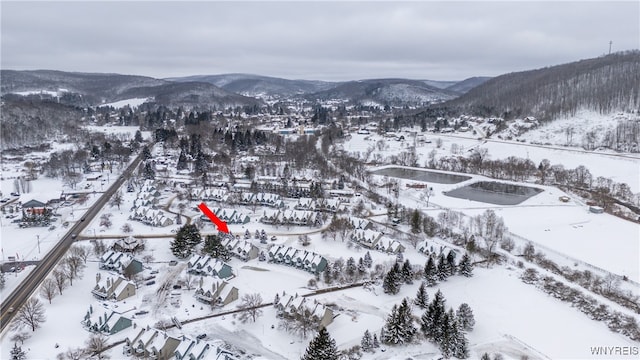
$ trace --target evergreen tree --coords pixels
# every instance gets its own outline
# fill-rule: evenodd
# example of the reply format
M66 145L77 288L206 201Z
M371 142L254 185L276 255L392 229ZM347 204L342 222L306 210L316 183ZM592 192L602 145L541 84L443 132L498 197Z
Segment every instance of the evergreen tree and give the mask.
M388 271L383 280L383 289L384 293L395 295L399 292L400 288L397 282L397 276L394 272L393 268Z
M420 213L416 208L413 212L411 219L411 232L415 234L420 233L421 229L420 228L422 221Z
M442 281L446 280L449 276L451 272L449 265L444 255L442 254L441 254L438 260L436 275L438 281Z
M457 320L463 330L468 331L472 331L475 324L475 321L473 313L470 307L467 303L462 303L459 307L456 313Z
M177 163L177 170L182 170L187 169L188 165L187 160L187 158L184 152L182 151L181 150Z
M362 351L368 352L369 351L373 348L373 341L370 333L369 330L366 330L361 341L361 347Z
M439 289L434 296L434 298L421 318L421 329L427 338L432 340L437 343L439 343L442 336L442 324L444 315L446 311L444 297Z
M408 259L403 263L403 265L401 271L401 277L403 281L407 284L412 284L414 275L412 267Z
M469 345L468 341L462 328L457 319L454 319L452 326L454 330L453 331L453 356L460 359L464 359L469 357L469 348L468 350Z
M370 254L369 251L367 251L364 256L364 260L363 258L364 265L368 268L371 268L372 264L372 259Z
M437 282L437 271L433 255L431 255L427 261L425 265L424 272L424 276L426 280L426 285L430 287L435 285Z
M325 327L321 327L319 332L314 339L312 339L303 356L300 360L338 360L338 352L335 340L331 337Z
M404 330L401 323L398 318L398 306L394 305L389 315L381 332L381 342L388 344L399 344L403 343L404 335Z
M206 174L208 170L209 165L205 155L201 152L196 155L196 157L194 165L194 172L196 176L200 176Z
M449 271L449 276L455 275L457 271L457 267L455 261L455 254L453 250L450 250L448 254L446 259Z
M16 344L18 343L14 343L14 346L11 351L10 356L11 356L10 359L13 360L22 360L26 359L26 354L22 349L21 347Z
M137 130L134 137L134 141L138 143L139 143L143 142L143 138L140 131L141 130Z
M466 277L470 277L474 274L472 274L473 266L471 263L470 256L469 258L468 254L464 254L460 261L458 265L458 270L459 274L464 276Z
M353 257L349 257L346 264L345 273L352 281L355 276L357 269L356 263L354 258Z
M453 354L455 347L455 327L453 323L451 318L452 312L447 312L443 315L439 330L440 336L433 340L438 344L444 358L450 358Z
M177 230L178 231L173 242L171 242L171 251L175 256L183 259L189 257L193 252L194 247L200 243L202 239L198 229L194 224L186 224Z
M0 269L0 289L3 289L5 286L6 280L4 271L1 271Z
M480 359L483 360L491 360L491 358L489 354L485 352L485 354L484 352Z
M398 319L404 329L404 342L409 343L413 340L417 331L416 327L414 325L414 321L413 316L409 302L408 298L404 298L398 308Z
M206 235L204 244L203 251L213 257L219 259L223 261L228 261L231 259L231 255L228 249L224 246L222 244L220 236L216 235Z
M144 179L149 179L151 180L155 179L155 172L153 164L150 162L146 162L143 169L143 174L142 174Z
M142 160L145 161L151 158L152 157L149 147L145 145L142 149Z
M373 338L372 344L373 348L378 348L380 345L377 335L377 334L374 333Z
M428 295L426 291L426 286L424 280L419 287L414 302L416 305L423 309L425 309L429 306L428 299Z
M332 284L333 280L331 269L331 268L328 263L323 272L323 277L325 284L329 285Z
M405 297L400 305L394 305L384 327L384 337L382 337L382 342L389 344L399 344L410 343L413 339L417 330L413 324L413 316L407 299Z
M360 257L358 261L357 269L360 276L363 276L366 272L366 267L365 265L362 257Z

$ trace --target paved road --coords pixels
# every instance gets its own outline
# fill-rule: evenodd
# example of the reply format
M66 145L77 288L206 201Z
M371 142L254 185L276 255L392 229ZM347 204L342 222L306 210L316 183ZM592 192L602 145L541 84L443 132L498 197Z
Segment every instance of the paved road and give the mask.
M26 302L56 265L60 259L64 256L77 237L106 204L114 193L119 189L129 176L137 167L142 159L141 153L127 168L121 177L116 180L104 193L92 207L82 216L80 221L76 222L54 247L41 259L40 263L24 280L16 289L3 300L0 306L0 333L4 332L8 325L19 308Z

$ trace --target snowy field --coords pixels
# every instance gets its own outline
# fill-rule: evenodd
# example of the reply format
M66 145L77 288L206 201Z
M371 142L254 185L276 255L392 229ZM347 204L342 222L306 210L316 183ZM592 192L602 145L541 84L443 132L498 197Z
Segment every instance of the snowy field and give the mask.
M487 148L489 159L505 159L510 156L531 160L537 165L544 159L548 159L552 165L561 163L567 169L574 168L583 165L589 170L595 179L599 176L610 178L617 182L626 182L634 193L640 191L640 154L621 154L602 152L591 152L576 148L556 146L540 146L513 141L493 140L478 140L473 138L470 133L453 135L425 133L424 137L432 143L415 142L418 158L418 164L422 166L428 159L428 155L431 151L436 150L436 158L452 155L451 149L453 144L459 148L458 154L465 154L476 148ZM376 134L365 135L353 133L352 138L343 145L344 149L352 153L359 152L363 155L370 148L374 147L370 160L377 154L384 157L408 150L409 146L414 146L413 135L405 134L406 141L385 140L386 147L382 150L376 149L376 143L383 138ZM442 146L438 149L437 142L439 138L442 142Z
M590 353L593 346L639 346L628 338L610 331L604 323L591 320L578 310L521 281L519 277L522 270L515 266L511 257L508 264L491 268L476 268L472 279L455 276L428 291L430 299L438 288L444 293L447 307L455 307L467 302L475 312L476 328L468 334L471 359L477 359L485 352L502 354L505 359L603 359ZM423 191L406 187L413 180L400 180L399 202L435 217L444 209L455 210L472 217L492 208L501 216L520 247L527 241L532 241L538 250L549 253L562 266L594 266L600 275L609 272L630 277L626 287L639 294L639 226L606 214L591 214L579 199L573 198L566 204L557 199L566 194L555 187L527 184L544 190L518 205L500 206L446 196L443 192L488 178L474 174L471 179L457 184L428 184L435 189L427 207ZM83 345L89 334L79 323L90 305L95 309L112 309L132 314L143 309L150 313L134 318L137 329L174 316L183 321L236 308L239 300L214 311L193 298L193 290L180 289L171 291L172 301L161 301L155 292L164 281L174 282L185 276L185 262L169 267L169 261L176 259L168 247L179 224L162 227L153 227L128 219L136 193L127 193L123 188L124 202L119 208L108 206L89 224L82 236L89 238L104 238L109 245L114 239L128 235L121 230L124 223L133 227L132 235L147 235L145 251L139 256L150 255L154 257L143 274L159 271L155 284L141 286L135 296L119 303L98 301L91 294L98 266L95 258L90 258L82 280L76 281L49 305L45 299L47 320L23 345L29 359L55 359L57 354ZM206 341L222 340L256 359L297 359L302 355L309 341L280 329L272 307L266 307L255 323L242 324L232 315L188 323L181 329L170 329L169 334L195 336L206 333ZM321 303L335 305L338 315L327 329L342 350L358 344L365 330L378 333L393 306L406 297L414 298L419 283L404 285L398 295L385 295L379 282L369 290L361 287L314 296ZM475 146L488 146L491 158L503 158L524 151L535 163L544 158L572 167L585 164L594 175L616 176L637 191L640 186L631 180L640 160L556 149L526 146L518 143L494 142L480 143L475 139L441 136L444 146L436 151L447 155L452 142L461 145L467 150ZM239 289L239 295L260 293L264 302L271 302L276 293L310 294L309 281L315 277L307 272L280 265L254 260L247 262L233 259L229 262L236 276L228 282ZM308 233L312 242L303 249L325 255L330 261L363 257L366 251L347 242L322 239L319 228L267 226L257 221L264 208L235 207L251 217L249 224L229 226L232 233L242 235L247 229L252 235L258 228L277 238L265 245L253 239L249 240L262 249L272 244L283 244L299 248L298 235ZM65 232L59 224L78 220L83 212L97 197L90 189L88 201L83 205L63 206L56 210L61 215L56 229L38 228L22 229L2 218L2 256L17 253L21 259L39 259ZM386 346L386 352L365 353L362 359L431 359L439 357L439 350L431 343L423 341L403 347ZM196 207L199 201L178 200L179 187L172 185L160 191L157 206L174 218L184 203L181 221L194 220L201 215ZM423 266L427 257L414 249L402 233L377 225L407 247L403 257L415 265ZM345 148L363 153L379 138L354 134ZM39 179L33 184L34 192L60 194L62 184ZM370 251L374 263L389 269L396 259L395 255ZM387 141L388 148L376 152L386 156L405 150L410 142ZM6 330L0 342L0 359L9 358L12 332ZM7 275L7 287L0 296L15 288L31 267L22 272ZM421 165L426 161L428 152L436 148L435 142L418 147ZM114 360L123 358L121 344L107 352ZM122 340L135 329L131 328L109 338L110 343ZM101 226L99 217L111 213L111 227ZM371 217L373 222L388 223L387 214ZM206 225L201 233L215 233L213 225ZM575 156L575 165L565 163L565 157ZM3 180L3 193L12 180ZM414 307L413 314L418 317L423 313ZM548 156L553 152L558 152L555 160ZM407 225L400 225L399 230L408 231ZM68 324L61 333L61 324ZM373 176L381 182L383 176ZM89 246L87 240L78 243ZM291 207L294 200L286 200ZM625 310L613 304L614 309ZM386 189L378 189L384 195Z

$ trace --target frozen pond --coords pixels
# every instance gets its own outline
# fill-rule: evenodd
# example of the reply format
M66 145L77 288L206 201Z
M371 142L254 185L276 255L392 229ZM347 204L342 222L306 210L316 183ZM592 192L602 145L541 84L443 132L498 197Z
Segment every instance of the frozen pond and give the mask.
M411 169L399 167L390 167L377 170L371 172L372 174L377 175L387 176L419 181L443 184L453 184L465 181L471 179L471 177L462 175L450 174L425 170Z
M499 205L517 205L544 190L538 188L504 183L491 181L481 181L443 193L448 196Z

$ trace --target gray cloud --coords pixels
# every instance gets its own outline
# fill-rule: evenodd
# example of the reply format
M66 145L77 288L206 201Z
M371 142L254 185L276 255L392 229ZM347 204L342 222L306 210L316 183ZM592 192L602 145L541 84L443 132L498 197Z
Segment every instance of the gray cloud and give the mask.
M69 71L126 73L159 77L240 72L295 78L336 80L391 77L454 80L483 75L493 76L509 72L531 69L598 56L608 52L608 41L613 39L613 51L640 48L639 22L640 4L636 1L608 2L432 2L161 2L10 2L2 1L2 69L55 69Z

